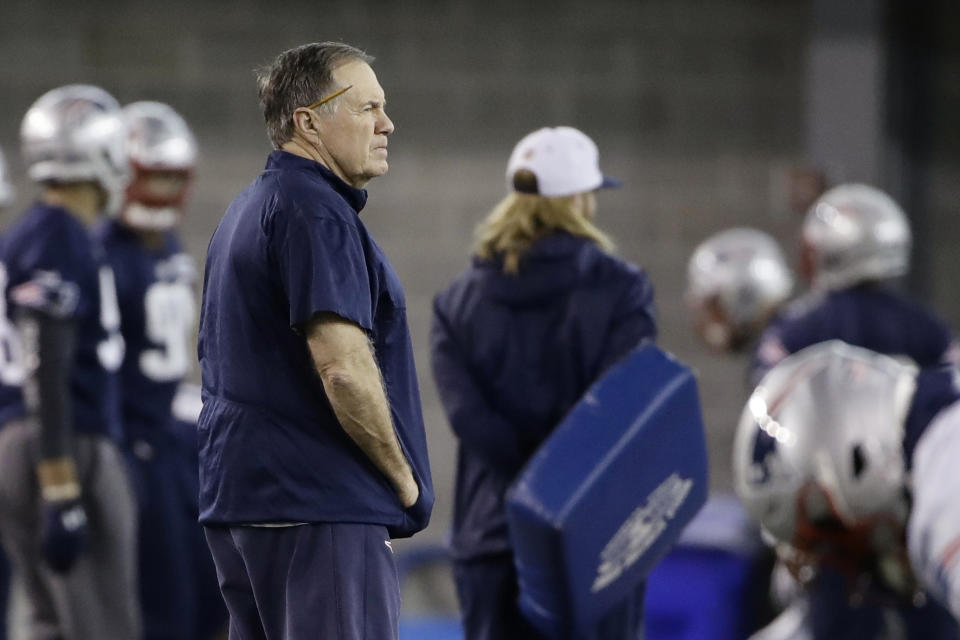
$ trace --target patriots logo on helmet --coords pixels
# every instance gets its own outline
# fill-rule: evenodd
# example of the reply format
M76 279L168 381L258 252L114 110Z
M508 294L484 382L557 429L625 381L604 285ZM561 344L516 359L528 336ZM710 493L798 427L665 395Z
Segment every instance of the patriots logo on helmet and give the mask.
M773 476L776 463L778 441L762 429L757 429L751 457L752 462L749 480L755 484L764 484L770 481Z

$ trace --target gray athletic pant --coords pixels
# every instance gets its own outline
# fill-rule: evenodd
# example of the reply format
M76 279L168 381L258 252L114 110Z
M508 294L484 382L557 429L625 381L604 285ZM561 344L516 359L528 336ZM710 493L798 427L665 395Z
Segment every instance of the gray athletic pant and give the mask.
M35 424L15 420L0 428L0 536L11 561L13 584L26 596L26 634L14 633L14 637L32 640L137 640L141 633L136 570L136 514L135 499L125 465L116 447L104 437L76 435L75 453L83 494L83 503L89 519L89 535L87 549L67 575L56 574L46 567L40 551L40 519L39 488L34 469L38 456L38 432Z

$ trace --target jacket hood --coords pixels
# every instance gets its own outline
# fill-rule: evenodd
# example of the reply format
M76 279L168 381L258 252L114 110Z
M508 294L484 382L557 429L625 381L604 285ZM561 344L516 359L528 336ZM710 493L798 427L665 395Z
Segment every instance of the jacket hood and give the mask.
M474 257L473 262L480 286L487 295L501 303L513 307L536 306L546 300L575 287L582 277L583 270L579 263L595 245L590 240L564 233L557 233L540 239L533 244L520 260L518 273L504 273L502 256L489 260Z

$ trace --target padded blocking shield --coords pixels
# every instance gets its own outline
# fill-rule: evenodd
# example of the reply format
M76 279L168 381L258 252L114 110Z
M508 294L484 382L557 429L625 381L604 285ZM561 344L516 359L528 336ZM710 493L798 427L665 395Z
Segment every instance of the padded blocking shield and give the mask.
M508 493L507 512L521 592L520 606L532 623L553 639L587 632L611 609L633 595L635 589L667 551L706 500L708 487L706 450L698 394L692 371L652 344L641 345L594 384L532 458Z

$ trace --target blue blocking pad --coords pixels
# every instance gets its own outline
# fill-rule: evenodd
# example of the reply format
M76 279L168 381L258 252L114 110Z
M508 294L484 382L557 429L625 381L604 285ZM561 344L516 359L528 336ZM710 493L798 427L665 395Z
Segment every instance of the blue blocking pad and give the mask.
M553 639L587 633L605 614L634 595L635 589L665 554L706 500L708 488L706 448L696 382L690 369L650 343L640 346L596 382L535 454L507 494L507 512L521 592L520 607L533 624Z

